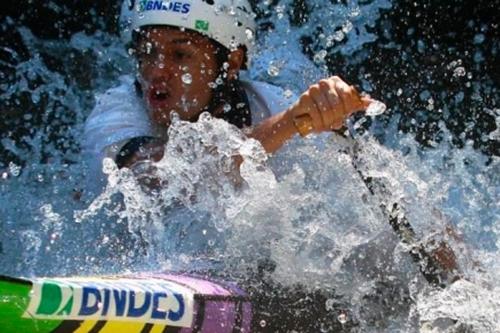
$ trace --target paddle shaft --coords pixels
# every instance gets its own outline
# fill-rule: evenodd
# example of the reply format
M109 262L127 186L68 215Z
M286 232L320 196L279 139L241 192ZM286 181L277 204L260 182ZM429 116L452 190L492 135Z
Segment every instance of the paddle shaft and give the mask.
M448 270L437 260L436 256L428 252L424 245L419 239L412 226L406 217L403 207L398 203L394 203L389 207L381 201L379 205L380 209L402 243L410 248L409 253L413 259L419 266L421 272L425 278L430 284L444 288L449 280L448 274ZM372 195L376 197L388 197L389 193L381 178L375 179L364 174L360 164L362 163L358 153L360 151L358 142L355 138L355 133L350 127L350 132L353 143L351 148L346 151L350 154L353 167L356 171ZM304 114L294 120L295 125L301 136L305 136L312 132L313 127L313 121L310 115Z
M409 253L414 261L419 265L419 268L424 277L430 284L444 288L449 280L448 273L434 255L428 251L422 241L420 241L414 229L406 216L404 209L400 204L396 202L389 206L380 200L379 206L386 219L402 243L409 247ZM354 143L350 153L353 167L356 171L364 183L371 194L376 197L388 197L389 193L381 178L375 178L365 175L360 165L361 161L359 157L359 142L353 138Z

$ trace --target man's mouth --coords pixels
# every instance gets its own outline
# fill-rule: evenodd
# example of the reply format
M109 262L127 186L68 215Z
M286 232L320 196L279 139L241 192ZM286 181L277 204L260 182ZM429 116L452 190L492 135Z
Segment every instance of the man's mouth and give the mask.
M166 103L168 98L170 95L168 91L164 89L160 89L153 87L152 87L149 92L148 97L150 105L154 107L159 107Z

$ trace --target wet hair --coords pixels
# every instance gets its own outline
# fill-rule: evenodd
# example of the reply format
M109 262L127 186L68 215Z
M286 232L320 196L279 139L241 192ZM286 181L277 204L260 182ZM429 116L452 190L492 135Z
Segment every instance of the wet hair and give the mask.
M231 79L223 76L227 73L224 68L224 64L227 63L230 51L225 47L216 41L212 41L216 48L216 58L219 70L219 74L218 77L222 79L222 84L219 85L214 89L212 98L208 112L213 113L209 110L215 110L222 105L227 107L227 111L224 107L221 116L213 115L223 119L239 128L252 125L251 116L249 105L248 97L243 87L239 78Z
M214 116L225 120L236 127L241 128L252 125L252 119L250 110L248 97L239 78L233 79L228 78L226 74L225 65L227 63L230 52L231 51L215 40L209 39L215 47L216 51L216 59L219 70L218 78L222 81L212 91L212 98L209 104L205 110ZM135 80L135 86L137 94L142 97L143 93L138 80ZM133 33L133 45L137 45L138 37L138 32ZM220 114L215 114L215 110L220 109L221 105L223 110ZM246 55L246 48L243 46L239 46L244 48L245 53L244 64L247 60Z

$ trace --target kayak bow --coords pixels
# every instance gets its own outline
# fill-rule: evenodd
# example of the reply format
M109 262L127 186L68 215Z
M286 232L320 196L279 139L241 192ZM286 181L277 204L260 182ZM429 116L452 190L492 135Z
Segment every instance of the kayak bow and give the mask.
M252 311L251 304L243 291L231 284L214 282L185 275L163 274L139 274L141 275L81 278L82 277L19 279L0 276L0 325L3 333L35 332L40 333L146 333L233 332L250 332Z

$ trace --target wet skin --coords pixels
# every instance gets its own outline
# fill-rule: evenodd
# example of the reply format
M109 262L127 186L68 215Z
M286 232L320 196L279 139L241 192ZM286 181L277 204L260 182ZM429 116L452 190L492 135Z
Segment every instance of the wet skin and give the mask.
M217 48L209 39L197 33L165 27L148 27L141 32L136 50L139 69L139 81L144 95L144 99L152 119L156 124L167 127L170 123L170 114L175 111L182 120L194 121L198 118L199 114L209 106L213 92L212 88L220 72L216 56Z

